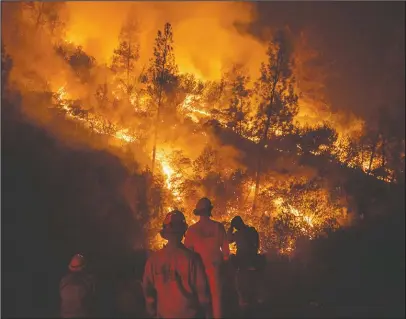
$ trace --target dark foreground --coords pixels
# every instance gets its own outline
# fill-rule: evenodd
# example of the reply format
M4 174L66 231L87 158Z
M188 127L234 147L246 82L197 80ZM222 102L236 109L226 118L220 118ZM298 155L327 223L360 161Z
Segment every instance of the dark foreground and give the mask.
M111 317L143 317L143 302L139 282L141 278L146 255L143 251L135 252L130 244L138 240L141 244L145 235L141 227L134 223L133 210L122 197L120 190L128 174L118 160L106 152L77 147L73 149L56 141L43 130L16 118L13 114L6 114L2 104L2 313L2 317L54 317L58 315L59 301L58 285L72 255L79 250L89 254L100 280L100 316ZM358 226L332 234L326 239L319 239L302 245L296 258L290 260L268 254L267 272L264 280L267 286L268 298L263 308L257 307L250 317L369 317L384 318L405 317L405 284L404 185L400 185L377 195L366 196L375 199L366 212L364 221ZM226 293L227 315L232 318L237 314L232 291ZM379 208L381 215L371 213Z

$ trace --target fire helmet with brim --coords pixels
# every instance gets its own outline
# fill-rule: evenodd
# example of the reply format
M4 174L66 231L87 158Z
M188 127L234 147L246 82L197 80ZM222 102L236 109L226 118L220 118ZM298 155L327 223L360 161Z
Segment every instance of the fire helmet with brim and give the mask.
M195 215L202 216L210 216L212 215L211 212L213 208L213 207L210 200L208 198L204 197L197 202L197 203L195 208L193 212Z
M78 253L79 254L75 254L72 258L69 265L69 270L74 271L79 271L83 270L86 266L86 260L84 256L83 255Z
M165 239L167 239L167 235L172 234L180 235L184 235L188 227L184 214L178 210L174 210L167 214L163 222L163 226L161 231L160 232L161 236Z

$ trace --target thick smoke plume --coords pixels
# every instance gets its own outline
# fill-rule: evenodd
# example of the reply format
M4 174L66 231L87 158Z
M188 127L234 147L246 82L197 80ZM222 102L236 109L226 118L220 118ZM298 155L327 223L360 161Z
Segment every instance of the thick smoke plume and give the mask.
M245 65L253 81L259 77L259 67L261 62L266 61L267 38L271 39L271 29L265 27L264 32L270 36L259 39L248 32L249 26L256 20L257 10L255 3L214 2L202 3L167 3L163 2L149 3L114 3L107 2L97 3L97 10L94 10L96 3L81 3L69 2L68 7L71 13L67 36L69 40L82 45L88 52L99 60L108 62L114 49L117 45L120 29L126 19L137 19L140 27L140 69L147 63L152 54L153 40L158 29L162 27L163 21L169 21L173 25L175 38L175 53L180 72L195 74L198 78L206 80L219 80L225 70L235 63ZM350 113L332 112L323 92L329 70L317 64L318 53L309 46L307 37L303 33L291 37L295 47L295 74L298 84L297 91L301 94L300 109L297 119L301 124L317 125L326 120L341 133L352 133L362 130L362 120Z
M180 73L194 73L201 78L215 81L221 77L222 69L233 63L246 63L252 75L258 75L259 63L266 59L266 45L246 33L239 32L235 25L247 25L255 19L255 6L250 3L217 2L213 3L192 3L182 2L176 3L152 2L132 3L128 2L116 3L108 2L94 3L81 3L69 2L67 4L70 14L70 20L68 25L67 39L84 46L84 49L99 60L108 62L114 49L118 43L118 35L125 19L134 19L139 22L140 32L140 65L146 64L152 55L153 43L157 30L162 28L164 22L170 22L174 28L175 53Z
M173 25L176 61L181 73L192 73L202 80L219 80L226 70L236 63L245 65L252 80L258 79L260 63L266 61L267 37L257 38L248 32L249 25L256 21L256 4L248 3L219 2L213 3L186 3L144 2L140 3L120 2L68 2L60 4L59 14L65 25L63 39L76 45L80 45L87 54L94 57L99 65L110 65L113 53L118 44L120 31L125 22L131 20L137 21L139 28L140 58L136 65L138 71L144 70L152 56L153 43L157 30L162 28L164 22L168 21ZM29 84L43 88L48 86L52 92L64 85L68 85L67 89L71 95L82 100L89 99L89 91L94 91L93 84L109 78L111 74L98 68L93 75L93 83L89 83L87 87L79 84L72 76L72 72L61 58L56 56L50 36L31 28L31 34L26 31L28 17L21 14L18 4L9 3L3 6L3 39L9 54L13 57L14 63L11 79L18 83L20 88L28 85L25 81L27 74L38 74L38 79ZM348 133L362 129L362 121L350 113L332 112L324 93L326 77L329 70L318 65L318 53L309 46L307 37L303 33L292 36L295 53L295 75L297 83L297 91L300 96L300 111L297 117L298 123L314 125L327 121L339 132ZM24 32L15 37L16 29Z

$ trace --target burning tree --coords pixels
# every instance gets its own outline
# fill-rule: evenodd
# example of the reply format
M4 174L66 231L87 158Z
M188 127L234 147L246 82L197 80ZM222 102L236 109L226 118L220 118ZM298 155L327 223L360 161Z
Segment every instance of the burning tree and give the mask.
M299 133L300 139L298 144L300 149L304 154L325 155L331 154L333 149L334 144L337 139L337 132L326 123L322 125L314 127L305 127L301 129Z
M221 81L217 86L213 85L211 89L208 93L214 94L213 98L217 100L213 103L219 104L218 109L214 109L214 114L219 121L227 127L232 129L233 131L242 136L247 136L248 126L248 116L251 104L251 97L252 91L248 88L250 79L243 65L239 65L235 64L229 71L225 73ZM216 99L217 94L220 98Z
M61 16L63 12L62 10L64 6L64 2L31 2L23 3L24 9L30 19L36 31L40 29L40 28L47 27L50 32L51 36L55 35L57 31L62 31L60 30L64 28L65 24Z
M391 114L381 108L378 117L369 121L369 124L364 126L363 132L361 132L357 135L353 136L343 136L337 140L331 150L331 154L346 166L359 169L364 172L388 183L393 182L400 182L404 181L404 167L405 153L404 148L405 146L403 128L398 125L393 125L394 119L397 115Z
M172 91L177 80L177 68L173 51L173 33L171 24L166 23L163 32L159 30L155 39L154 54L154 58L151 59L150 66L148 70L148 81L147 90L152 100L153 105L156 107L156 118L154 124L153 142L152 163L151 171L154 172L156 156L156 152L158 133L161 122L161 116L162 108L170 93Z
M291 131L293 127L293 119L297 112L297 104L298 98L294 92L294 81L291 70L291 54L287 37L282 31L275 36L268 49L268 62L261 65L261 76L256 83L255 88L259 100L258 111L255 118L254 135L258 141L258 157L255 180L255 191L252 209L254 214L256 209L256 205L260 184L262 158L264 150L267 146L268 139L274 136L285 134Z
M140 56L139 54L140 46L137 39L138 36L139 26L136 20L129 18L121 29L119 37L119 45L114 51L111 68L115 74L120 86L122 87L127 97L129 102L134 91L134 89L136 78L133 73L135 69L135 64L138 60Z

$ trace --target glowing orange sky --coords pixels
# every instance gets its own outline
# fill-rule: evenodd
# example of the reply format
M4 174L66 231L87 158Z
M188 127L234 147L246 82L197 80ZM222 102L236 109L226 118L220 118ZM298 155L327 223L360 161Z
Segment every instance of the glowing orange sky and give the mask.
M80 44L88 52L100 61L108 62L114 49L118 43L118 36L123 23L129 14L137 19L140 23L140 36L141 50L140 65L146 64L151 55L155 36L158 29L162 29L165 22L171 22L174 31L175 53L180 72L194 72L199 78L212 79L220 79L222 68L234 62L244 62L252 74L257 76L260 63L266 59L266 45L249 35L239 33L233 25L237 23L250 23L255 17L254 7L251 3L213 2L202 3L198 2L189 3L181 2L166 3L162 2L144 2L140 3L120 2L67 2L70 20L68 25L67 38L73 42Z

